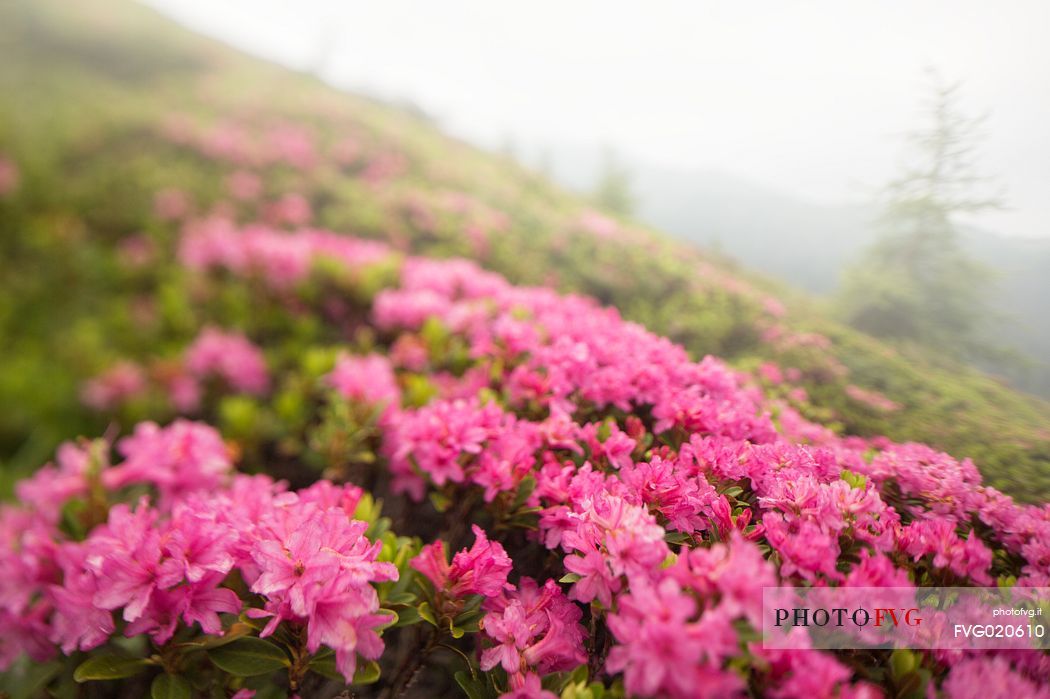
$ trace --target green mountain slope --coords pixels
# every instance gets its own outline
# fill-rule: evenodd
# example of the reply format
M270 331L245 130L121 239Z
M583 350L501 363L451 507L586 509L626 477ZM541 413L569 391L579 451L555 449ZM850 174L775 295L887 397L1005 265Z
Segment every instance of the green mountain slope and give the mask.
M682 343L695 355L718 354L749 370L771 361L759 374L767 388L788 397L802 413L848 433L928 442L957 456L973 458L990 482L1026 500L1050 496L1050 406L937 356L903 354L825 319L819 303L657 233L604 217L531 172L444 136L419 116L328 88L315 79L264 63L182 30L147 8L115 0L89 0L72 4L45 0L6 3L0 9L0 154L15 165L18 181L0 200L0 419L0 451L6 476L38 466L59 439L72 433L101 431L106 424L77 401L83 381L120 360L183 344L188 336L171 280L181 272L173 262L181 220L218 213L243 218L293 216L305 200L311 211L311 225L374 238L429 255L466 255L520 283L547 284L592 295L633 319ZM246 184L245 172L261 177L261 203L232 203L230 188ZM273 162L252 162L259 147L283 155Z

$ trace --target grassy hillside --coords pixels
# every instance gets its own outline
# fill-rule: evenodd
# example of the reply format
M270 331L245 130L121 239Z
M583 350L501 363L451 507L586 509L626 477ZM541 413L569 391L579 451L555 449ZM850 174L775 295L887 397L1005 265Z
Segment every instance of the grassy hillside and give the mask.
M420 254L467 256L517 282L546 284L591 295L618 307L626 317L684 344L695 357L714 353L756 373L767 388L790 399L803 414L848 433L927 442L960 457L972 457L991 483L1025 500L1050 496L1050 406L937 356L904 355L823 318L815 302L632 223L613 221L528 171L446 137L417 115L332 90L312 78L263 63L180 29L145 7L113 0L68 3L46 0L5 3L0 9L0 153L18 174L0 198L0 396L0 450L6 479L40 465L62 436L98 432L110 421L84 408L77 399L86 381L119 361L182 346L193 332L184 319L174 256L177 234L185 222L213 215L245 220L258 215L291 226L301 223L383 240Z

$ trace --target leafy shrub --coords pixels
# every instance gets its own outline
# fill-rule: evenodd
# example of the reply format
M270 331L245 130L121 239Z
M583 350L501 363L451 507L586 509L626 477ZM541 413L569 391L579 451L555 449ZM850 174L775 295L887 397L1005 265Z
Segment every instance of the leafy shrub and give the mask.
M1046 585L1050 575L1046 508L1019 505L981 482L975 467L921 445L838 437L714 357L693 363L683 349L583 297L515 285L466 261L405 257L377 244L311 230L292 232L214 221L186 226L179 248L203 331L183 352L105 373L95 388L135 368L134 391L109 391L105 410L210 417L237 438L225 442L213 426L179 417L162 427L146 420L116 442L116 463L108 439L64 444L53 464L17 485L20 504L3 506L2 656L13 680L61 690L69 682L120 682L157 696L333 696L347 684L383 696L448 694L452 684L471 697L694 696L877 696L880 690L917 695L999 673L1034 697L1049 677L1038 655L921 652L902 660L885 652L771 651L758 644L763 587L778 585ZM243 335L212 326L234 288L247 292L268 316L242 316ZM308 339L274 332L274 316L327 318ZM29 675L23 653L47 671Z

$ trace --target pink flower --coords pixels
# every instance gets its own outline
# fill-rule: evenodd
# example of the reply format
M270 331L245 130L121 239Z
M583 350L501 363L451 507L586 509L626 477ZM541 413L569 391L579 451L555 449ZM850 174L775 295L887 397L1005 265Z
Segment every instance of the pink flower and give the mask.
M808 581L814 582L820 574L829 580L838 581L843 575L837 570L836 565L840 552L838 538L808 520L793 524L786 522L783 516L774 512L765 514L762 521L765 528L765 535L770 544L781 556L781 576L786 578L796 574Z
M333 388L344 398L387 408L398 408L400 403L400 391L389 360L379 355L372 354L362 357L341 356L336 362L335 367L325 380Z
M13 160L0 153L0 197L5 197L11 194L18 187L19 181L19 169Z
M160 534L154 526L158 515L141 500L135 511L125 505L118 505L111 509L108 523L91 540L91 551L86 558L87 565L101 580L92 602L101 609L122 609L124 621L133 622L144 616L158 586L159 566L162 556Z
M345 576L337 576L329 580L316 591L307 626L308 631L307 649L316 653L322 645L336 650L336 666L349 683L356 672L356 655L372 660L378 659L383 652L384 644L375 629L388 623L392 617L385 614L377 614L378 601L373 587L356 584L349 584Z
M768 693L777 699L811 699L817 697L832 697L839 696L849 689L848 681L852 673L831 655L825 652L810 650L762 650L758 652L770 665L773 684Z
M126 237L119 242L118 253L123 264L132 268L142 268L156 260L158 251L157 246L153 239L144 234L134 234Z
M847 575L843 585L855 587L874 587L907 588L913 584L904 570L897 568L889 558L879 552L874 554L866 549L861 552L860 560Z
M571 598L586 602L596 599L606 607L610 607L612 603L612 598L621 588L621 583L618 575L614 574L604 554L597 550L589 550L582 556L567 556L564 560L564 567L571 573L578 575L580 579L576 581L570 594Z
M511 678L511 690L500 695L500 699L558 699L557 695L542 688L541 678L537 675L532 673L528 673L523 675L513 675Z
M762 621L762 602L763 588L777 586L777 580L773 565L764 558L756 545L746 540L738 533L734 533L728 544L717 544L709 548L698 548L682 552L675 566L668 570L668 574L679 582L683 589L691 589L705 599L718 599L721 610L730 617L744 616L756 628L760 628Z
M578 219L576 225L583 231L601 239L606 239L616 237L620 231L620 226L616 221L594 210L586 210Z
M190 198L184 191L174 188L166 188L156 193L154 197L154 213L163 220L174 221L182 218L188 214L191 206Z
M187 374L179 372L167 378L167 387L169 399L176 410L182 413L192 413L198 409L201 398L201 387L197 379Z
M500 594L507 585L507 577L512 567L511 560L499 542L489 542L483 529L473 524L472 529L476 537L474 545L468 550L464 549L456 553L450 565L447 560L443 541L439 540L423 547L418 556L411 562L412 566L430 580L436 589L453 599L475 594L491 597Z
M199 513L194 505L178 503L173 510L169 532L162 544L165 558L158 568L158 584L164 587L170 587L181 582L198 583L208 575L218 574L220 580L234 567L234 559L229 552L239 536L233 529L215 519L211 513Z
M329 516L319 512L301 523L283 539L264 539L257 542L251 552L262 573L252 584L252 590L267 597L286 601L289 616L305 617L309 613L308 597L342 571L343 561L337 550L328 546L335 527L342 530L348 541L360 541L367 525L359 521L345 527L336 522L337 514Z
M156 644L163 644L170 640L183 620L187 625L197 623L205 634L219 635L223 632L219 613L233 614L240 611L242 603L231 589L217 587L223 576L215 576L202 584L176 586L169 589L158 589L153 592L147 612L128 624L125 630L126 636L135 636L148 633Z
M577 517L577 527L563 532L561 544L565 550L581 552L583 556L567 556L563 562L566 570L581 576L570 591L569 598L587 603L596 598L608 607L614 594L620 589L622 575L632 582L636 579L648 580L670 553L664 538L664 530L644 508L630 504L620 496L599 491L582 499ZM584 488L593 489L595 484L585 484Z
M284 123L270 128L265 135L265 141L272 159L280 161L302 170L308 170L316 166L317 156L313 134L301 126L290 123Z
M128 361L122 361L114 365L104 373L86 382L81 393L81 398L84 404L96 410L103 411L115 409L123 403L144 393L147 388L145 373L139 365Z
M951 699L1015 699L1022 697L1037 699L1050 699L1050 686L1035 679L1030 679L1012 669L1010 663L1004 658L991 655L984 655L962 660L952 668L942 687L945 696Z
M249 171L243 170L237 170L226 177L226 186L227 190L233 198L243 201L249 201L257 198L262 191L262 180L255 174Z
M968 577L979 585L989 586L993 584L993 580L988 571L991 566L993 555L972 530L966 540L960 539L956 533L954 523L944 519L931 519L912 522L901 531L899 544L901 548L916 560L931 553L933 565L939 568L946 568L960 577Z
M231 472L232 466L227 448L217 431L202 423L177 420L164 429L151 422L137 424L133 434L118 442L118 450L126 457L124 462L103 472L102 481L109 488L115 489L136 483L148 483L157 487L164 503L170 506L177 497L189 492L212 489L220 485Z
M892 412L900 409L901 405L893 401L877 391L864 389L853 384L848 384L845 389L846 394L852 399L876 410L884 412Z
M773 385L778 385L784 382L784 376L777 364L770 362L764 362L759 366L758 371L759 376L765 381Z
M374 629L390 619L380 613L378 595L370 583L397 579L397 570L392 564L375 561L381 547L365 538L366 523L350 519L343 508L320 509L312 502L292 501L275 524L275 531L260 531L250 553L259 574L249 576L251 590L266 597L265 611L259 614L272 616L261 635L269 636L284 619L305 620L308 633L308 647L313 653L323 644L336 651L337 666L349 683L354 674L357 654L370 659L378 658L384 646Z
M299 193L288 193L267 207L267 219L274 224L286 224L292 226L303 226L309 223L313 216L312 208L308 199Z
M738 641L729 616L719 609L705 612L693 621L698 610L696 602L683 592L673 579L667 578L654 586L647 583L637 583L630 594L620 599L620 610L608 618L608 624L618 643L610 652L606 668L612 672L623 672L625 688L631 695L683 698L702 696L736 696L743 691L743 682L735 673L721 669L722 661L736 652Z
M87 651L104 643L115 631L112 612L95 605L94 598L99 592L99 579L89 571L85 558L88 551L84 546L67 543L60 548L58 562L63 571L62 584L52 584L47 589L48 598L56 611L52 620L50 640L59 645L64 653L69 654L76 650Z
M620 470L620 478L630 489L631 494L637 493L640 501L667 520L670 528L689 533L706 530L714 514L718 496L715 490L702 475L696 474L674 462L655 456L650 462L627 465Z
M92 458L90 448L67 442L59 446L56 456L56 465L45 466L29 477L17 483L15 487L15 493L24 505L35 508L36 512L50 522L58 521L61 509L71 498L83 495L87 492L89 485L88 481Z
M216 376L224 380L235 390L255 394L262 394L268 389L269 381L265 360L260 350L241 334L224 332L214 327L206 327L186 351L186 368L198 378Z
M504 420L504 413L497 405L490 403L483 405L476 399L471 400L436 401L418 410L404 412L388 434L383 447L391 456L391 469L395 474L397 487L412 494L417 499L423 497L421 475L427 475L438 487L448 482L461 483L466 477L463 461L482 453L486 442L498 435Z
M515 681L523 682L529 668L543 674L571 669L587 661L583 648L584 629L579 623L582 613L578 607L565 598L557 584L550 579L540 588L532 578L522 578L519 589L506 592L485 602L486 615L482 621L483 634L495 644L482 651L480 665L484 671L500 665L511 676L512 686Z

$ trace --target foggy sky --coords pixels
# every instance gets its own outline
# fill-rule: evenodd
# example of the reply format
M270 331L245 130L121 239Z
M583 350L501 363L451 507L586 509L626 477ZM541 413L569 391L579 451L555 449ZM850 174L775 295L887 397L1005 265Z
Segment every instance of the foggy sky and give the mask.
M927 90L926 67L963 84L964 107L972 114L988 113L988 138L981 151L981 168L1008 191L1009 210L984 214L974 222L1010 235L1050 235L1050 3L1039 0L991 2L974 0L796 1L619 2L534 0L525 4L476 0L297 0L148 0L182 22L250 52L298 68L317 70L333 85L418 103L450 132L491 148L512 137L521 143L584 146L611 145L629 157L680 168L723 171L820 204L862 200L894 173L902 160L901 135L921 123L921 105Z

